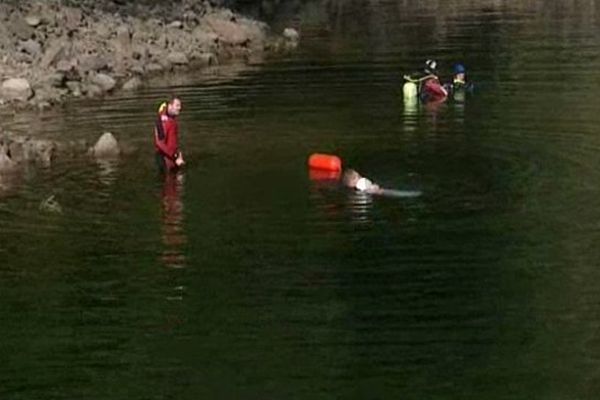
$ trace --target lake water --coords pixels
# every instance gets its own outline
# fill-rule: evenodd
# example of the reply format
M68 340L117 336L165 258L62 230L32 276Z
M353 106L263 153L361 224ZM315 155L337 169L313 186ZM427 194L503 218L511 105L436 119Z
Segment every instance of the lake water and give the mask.
M16 179L1 181L0 219L0 398L10 399L596 399L600 390L600 118L597 98L600 79L600 8L596 1L386 1L309 2L276 21L275 27L296 26L303 37L298 50L241 69L234 66L206 73L181 74L133 94L119 94L101 101L79 101L35 116L24 114L4 118L5 129L52 138L93 141L108 129L131 151L117 162L96 163L84 158L60 158L50 167L32 166ZM452 62L464 61L477 88L474 94L438 105L405 105L401 95L402 75L419 69L428 57L438 60L443 78L447 80ZM154 166L151 131L157 104L174 91L185 101L180 126L188 165L183 174L162 178ZM418 198L392 198L356 194L333 181L311 179L305 160L314 152L338 154L348 166L390 189L422 191ZM63 213L45 212L39 205L53 194Z

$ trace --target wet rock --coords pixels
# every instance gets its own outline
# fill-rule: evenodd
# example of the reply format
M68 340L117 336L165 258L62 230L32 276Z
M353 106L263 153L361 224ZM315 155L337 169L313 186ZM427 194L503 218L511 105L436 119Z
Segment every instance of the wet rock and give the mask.
M98 158L113 158L119 156L120 152L120 148L118 142L112 133L106 131L98 140L94 146L90 150L91 155Z
M26 79L20 78L10 78L3 82L0 88L0 97L6 100L11 101L15 100L22 101L26 101L30 99L34 94L29 83Z
M200 65L207 66L217 65L218 64L218 60L216 56L212 53L201 53L195 58L199 61Z
M177 65L185 65L189 63L188 57L182 52L172 52L167 56L167 60L172 64Z
M66 78L64 73L58 72L57 72L49 74L43 80L44 83L51 87L57 88L61 88L64 87Z
M18 163L24 161L25 159L23 144L23 140L11 140L8 146L8 154L10 154L10 158L15 162Z
M103 92L108 92L114 89L116 85L116 81L111 76L101 73L97 73L99 74L94 74L90 75L90 82L99 87L100 87Z
M99 97L99 96L103 95L105 91L99 86L95 84L88 84L90 85L82 86L82 93L83 93L89 98Z
M141 87L142 86L142 82L140 78L138 77L132 77L127 81L123 84L122 89L130 91L131 90L135 90Z
M67 80L66 85L68 89L72 94L72 95L76 97L80 97L82 94L82 87L80 82L76 81L68 81Z
M299 39L299 34L297 30L293 28L287 27L289 28L285 28L283 32L283 37L290 41L292 41L297 42Z
M61 207L60 203L56 200L55 195L52 195L47 198L41 201L39 207L39 211L55 214L62 214L63 212L62 205Z
M41 109L48 108L49 105L59 103L64 93L59 89L55 87L45 85L40 87L36 88L34 100L40 110Z
M154 63L149 63L149 64L145 66L145 71L150 74L160 72L164 70L164 68L161 64L152 62Z
M5 172L7 172L15 170L17 166L17 163L8 156L4 150L3 152L1 146L0 149L0 173Z
M50 166L54 157L56 149L56 145L53 141L42 139L27 139L23 144L23 155L25 160L30 161L34 161L46 166Z

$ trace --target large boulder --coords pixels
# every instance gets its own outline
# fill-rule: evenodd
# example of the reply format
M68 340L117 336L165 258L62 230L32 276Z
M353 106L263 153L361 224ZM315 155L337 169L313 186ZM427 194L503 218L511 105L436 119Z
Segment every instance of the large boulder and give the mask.
M98 158L113 158L119 156L121 151L118 142L112 133L108 132L104 132L101 136L96 143L90 150L91 155Z
M221 42L231 45L245 45L249 40L249 38L243 27L229 20L225 20L217 16L210 15L205 17L206 24L218 35Z
M0 98L10 101L16 100L21 101L26 101L30 99L34 94L29 83L26 79L20 78L10 78L5 80L0 87Z

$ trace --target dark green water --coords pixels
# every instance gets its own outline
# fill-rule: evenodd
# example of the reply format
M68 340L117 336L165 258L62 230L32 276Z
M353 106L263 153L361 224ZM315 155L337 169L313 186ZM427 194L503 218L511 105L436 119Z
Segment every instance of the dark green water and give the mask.
M600 20L596 2L397 1L309 3L290 22L302 31L303 40L298 51L243 70L183 76L131 95L120 95L101 101L73 103L40 116L21 115L8 119L5 128L52 137L93 140L110 129L125 145L139 149L116 163L97 164L83 159L60 159L50 168L29 168L15 182L3 178L0 206L0 393L4 399L596 399L600 388L600 117L597 98L600 81ZM434 107L405 107L401 97L401 77L433 56L447 72L452 61L465 61L479 89L473 96ZM157 176L152 157L151 127L157 102L174 90L185 100L181 126L188 167L181 177L165 180ZM422 190L416 200L361 196L333 184L309 179L305 159L315 151L337 153L347 165L389 188ZM39 211L40 202L52 194L62 204L62 215Z

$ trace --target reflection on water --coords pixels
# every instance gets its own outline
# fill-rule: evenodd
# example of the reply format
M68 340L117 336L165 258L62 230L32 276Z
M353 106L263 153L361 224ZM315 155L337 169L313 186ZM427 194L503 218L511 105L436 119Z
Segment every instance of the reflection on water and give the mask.
M112 186L118 177L117 173L118 173L120 159L116 158L112 159L100 158L96 158L95 162L98 168L98 176L100 183L106 186Z
M163 174L164 180L161 199L162 203L162 239L163 247L160 258L163 264L168 268L184 268L186 265L186 256L184 251L184 247L187 241L184 224L184 205L183 200L184 176L183 172L174 173L168 172Z
M350 212L351 218L354 223L364 224L372 221L371 213L373 206L373 195L364 192L353 190L348 190L347 206Z

